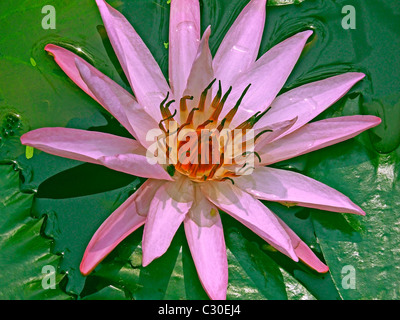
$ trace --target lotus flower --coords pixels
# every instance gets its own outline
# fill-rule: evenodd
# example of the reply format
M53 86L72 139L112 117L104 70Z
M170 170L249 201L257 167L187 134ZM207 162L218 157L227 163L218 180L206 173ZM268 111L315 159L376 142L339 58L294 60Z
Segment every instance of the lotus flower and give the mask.
M127 129L134 139L104 133L67 128L42 128L28 132L21 137L22 144L59 156L101 165L132 175L148 178L99 228L88 245L80 266L82 274L87 275L127 236L143 225L143 267L166 252L178 228L183 224L190 250L202 285L211 299L225 299L228 282L228 264L223 229L219 212L223 211L242 223L275 248L295 261L300 260L319 272L327 272L328 268L290 228L259 200L265 200L335 212L365 215L364 211L344 195L326 185L300 174L266 166L344 141L380 123L380 118L366 115L346 116L307 123L344 96L350 88L364 77L363 73L350 72L300 86L278 96L313 31L307 30L299 33L278 44L257 59L265 22L266 0L251 0L239 15L225 36L214 58L209 51L210 26L200 37L200 12L198 0L172 0L170 8L169 53L169 85L146 45L124 16L102 0L96 0L111 43L133 90L134 96L75 54L59 46L48 44L45 48L69 77L83 90L105 108ZM208 163L184 164L179 161L173 165L150 163L146 154L152 143L147 140L147 133L154 128L161 128L170 135L169 127L174 122L179 130L186 126L197 130L209 127L220 129L253 129L256 136L253 154L257 156L251 174L240 175L233 169L235 162L229 165Z

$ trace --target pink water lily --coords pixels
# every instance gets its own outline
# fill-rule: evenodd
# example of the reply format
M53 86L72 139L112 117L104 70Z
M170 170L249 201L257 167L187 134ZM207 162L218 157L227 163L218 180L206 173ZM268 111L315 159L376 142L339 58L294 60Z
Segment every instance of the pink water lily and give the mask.
M268 167L268 165L341 142L379 124L381 119L373 116L347 116L309 122L345 95L351 87L364 77L363 73L350 72L301 86L277 96L295 65L312 31L303 31L278 44L257 59L265 22L266 0L251 0L237 18L227 33L213 58L209 48L210 26L200 37L200 10L198 0L172 0L170 7L169 50L169 84L143 41L123 15L102 0L96 0L109 38L133 91L134 96L71 51L49 43L45 48L69 77L82 89L106 109L127 129L134 139L126 138L104 133L67 128L42 128L28 132L21 137L21 143L55 155L105 166L112 169L148 179L100 227L89 242L80 266L81 272L86 276L127 236L143 225L143 267L166 252L176 232L182 223L200 280L209 297L213 299L225 299L228 283L228 264L222 224L219 210L226 212L249 228L275 248L296 261L300 260L319 272L327 272L328 268L289 227L259 200L265 200L335 212L365 215L364 211L343 194L317 181L295 172ZM145 136L152 129L167 126L173 120L180 127L252 128L257 136L254 152L258 159L251 175L236 175L225 165L202 164L187 166L179 163L170 171L170 166L149 163L145 153L151 144Z

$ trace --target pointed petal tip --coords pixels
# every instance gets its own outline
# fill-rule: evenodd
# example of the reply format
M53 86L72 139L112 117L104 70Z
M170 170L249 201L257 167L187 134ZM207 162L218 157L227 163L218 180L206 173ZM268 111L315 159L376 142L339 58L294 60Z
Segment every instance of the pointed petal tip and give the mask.
M338 75L337 77L341 77L343 78L343 82L349 84L349 89L357 83L366 77L366 76L364 73L360 72L349 72Z
M297 254L300 258L299 260L305 264L319 273L325 273L329 271L329 270L328 266L323 263L307 245L299 239L297 239L301 241L299 241L295 249L295 250Z
M366 216L366 212L362 210L362 209L358 207L358 211L357 209L356 214L363 216Z
M228 88L227 84L232 82L240 73L246 71L257 59L265 24L266 8L266 0L251 0L242 10L228 30L219 47L213 59L213 65L215 72L215 76L222 82L224 92Z
M292 251L289 252L290 256L289 257L295 262L299 262L299 258L296 254L293 248Z
M88 270L84 268L80 267L80 273L84 276L86 277L87 276L91 273L91 270Z
M348 73L354 75L355 79L358 81L359 81L366 77L367 76L363 73L361 72L350 72L352 73Z
M52 52L59 46L57 46L53 44L47 44L44 48L45 51L53 53Z
M23 134L20 138L21 144L29 146L35 147L35 143L37 142L37 137L44 132L48 132L49 135L51 135L51 130L56 130L59 128L49 128L45 127L43 128L35 129L27 132Z
M382 120L381 118L376 116L370 115L357 115L353 116L349 116L349 117L353 117L361 122L364 122L365 124L365 128L363 131L370 129L377 126L381 124Z
M366 214L362 209L355 205L354 204L354 208L353 209L349 209L345 211L344 211L340 213L349 214L353 214L361 216L366 216Z
M298 35L304 36L305 39L308 39L314 32L314 30L310 29L308 30L306 30L298 33Z
M152 257L152 258L145 254L145 251L143 251L142 256L142 265L143 267L147 267L151 262L157 258L158 257Z
M292 244L290 240L289 241L287 247L288 248L282 248L283 250L276 248L277 249L283 253L284 253L295 262L299 262L299 258L295 251L295 249Z
M360 72L346 72L348 73L343 73L336 76L330 77L333 79L340 79L343 83L348 89L347 88L346 92L357 83L367 76L364 73ZM327 78L327 80L329 79L331 78Z
M69 51L69 50L63 47L57 45L55 44L49 43L45 45L44 50L51 54L55 56L55 54L59 52L60 51Z
M295 262L299 262L299 258L296 252L296 248L294 248L294 247L290 239L291 238L288 238L287 248L283 248L283 251L280 250L281 252L285 253L286 251L286 255L290 258ZM279 249L277 247L278 251ZM289 237L289 235L287 236Z
M28 132L24 134L20 137L20 141L22 145L28 145L28 141L27 141L29 136L28 135L29 132Z
M145 245L144 240L146 236L146 229L147 225L146 223L143 231L142 240L142 265L143 267L147 267L155 258L156 257L149 257L149 255L146 249L145 250Z
M143 267L147 267L150 264L155 260L161 257L168 249L168 248L164 250L162 251L164 252L156 254L153 252L147 253L147 252L143 246L143 240L142 241L142 265ZM143 234L143 239L144 239L145 230Z
M204 32L202 37L201 41L205 41L203 42L207 43L209 42L209 39L211 35L211 25L208 25L208 26Z
M318 270L316 270L320 273L325 273L329 272L329 267L326 265L324 265L325 267Z
M377 126L382 123L382 119L380 117L374 116L369 116L369 117L372 123L373 121L375 127L376 126Z
M156 253L153 251L146 251L145 247L143 244L143 239L145 238L146 228L145 228L143 233L142 246L142 265L143 267L147 267L149 265L155 260L163 256L164 254L168 249L168 248L162 251L164 252L160 252Z
M59 64L59 62L57 60L57 54L59 54L62 59L62 56L65 51L69 51L69 50L54 44L50 43L46 45L45 44L44 50L51 56L56 60L57 64Z
M317 272L320 273L326 273L329 271L329 267L320 261L315 261L312 263L309 262L311 261L305 261L301 259L300 260L300 261Z
M301 261L319 273L327 273L329 271L329 267L320 261L317 263L313 263L315 264L311 265L305 261Z
M143 267L147 267L151 262L152 261L145 261L143 257L142 259L142 265Z
M97 265L93 265L86 259L86 255L85 254L82 260L79 268L80 272L83 276L87 276L94 270Z
M366 214L364 210L349 199L348 200L350 205L348 210L341 213L348 213L363 216L367 215Z
M314 32L313 30L309 29L308 30L302 31L297 33L290 37L285 40L287 40L291 39L293 41L303 41L305 46L305 44L308 39Z
M353 202L349 199L350 203L351 204L353 208L353 212L348 212L351 213L362 216L366 216L366 212L359 206Z

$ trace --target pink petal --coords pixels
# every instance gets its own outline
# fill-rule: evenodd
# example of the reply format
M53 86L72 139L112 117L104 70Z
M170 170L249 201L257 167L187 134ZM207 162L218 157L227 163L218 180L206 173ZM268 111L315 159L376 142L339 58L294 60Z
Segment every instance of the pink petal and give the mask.
M164 182L156 180L149 179L115 211L110 216L99 228L93 236L86 249L80 267L81 274L87 275L116 247L119 243L138 228L145 223L147 211L140 212L137 207L140 203L141 209L147 205L147 210L156 191Z
M241 123L246 120L258 111L262 112L271 104L279 92L282 88L293 69L305 45L307 40L311 35L313 31L303 31L289 38L275 46L268 51L261 57L246 71L239 75L233 84L233 90L229 100L227 102L227 111L238 99L246 87L250 84L252 85L243 100L232 122L233 126ZM294 116L289 119L295 118L295 114ZM283 120L289 120L288 118Z
M190 210L188 214L189 218L201 227L210 227L217 223L219 220L218 208L213 204L206 198L204 196L200 188L195 186L194 191L195 192L194 197L194 201Z
M151 164L149 163L145 153L139 154L130 153L128 154L120 154L112 156L106 156L99 158L99 163L111 169L133 175L140 177L168 180L173 180L171 177L161 165L157 164Z
M266 167L256 167L252 175L238 177L234 179L237 186L259 199L278 202L291 203L300 206L335 212L360 214L365 215L364 211L356 205L346 196L332 188L322 183L298 173L290 171Z
M105 133L66 128L42 128L28 132L21 137L21 143L54 155L85 162L105 165L109 168L142 177L171 180L173 180L159 164L153 165L147 162L146 151L136 140L121 137Z
M255 125L255 129L277 122L291 119L297 116L298 120L294 126L283 135L287 135L307 123L340 99L359 81L364 78L365 75L361 73L346 73L344 74L307 84L291 90L279 96L274 100L268 113Z
M205 226L191 219L190 216L195 216L200 220L209 220L210 212L203 207L199 206L190 209L190 213L184 221L185 233L194 262L201 282L205 290L210 298L216 300L222 300L226 299L226 294L228 282L228 268L226 248L222 224L217 210L211 204L206 207L211 207L214 209L212 218L215 222L209 226ZM196 198L197 202L209 202L201 195L204 201L200 201Z
M136 140L117 136L105 133L68 128L55 127L53 128L41 128L25 133L21 138L21 143L46 152L51 154L76 160L98 164L101 157L140 151L144 150Z
M183 221L192 205L194 197L193 186L191 181L185 177L183 177L176 182L170 182L165 184L158 189L150 206L148 215L144 230L142 243L143 257L142 266L147 266L155 259L163 255L168 248L176 232Z
M84 60L75 54L70 51L66 49L53 44L49 44L45 46L45 50L50 53L54 57L55 61L73 82L94 99L98 101L94 94L90 90L82 79L78 70L75 64L75 59L77 59L91 68L93 68L93 72L99 76L103 76L103 74ZM107 110L111 113L107 106L103 106ZM109 82L113 82L110 78ZM115 82L113 83L117 86Z
M147 147L151 146L151 142L146 140L146 136L149 131L158 127L158 123L150 116L145 111L141 105L137 103L135 99L130 94L117 84L113 85L111 84L109 79L103 75L96 72L96 69L85 63L80 60L76 59L76 66L80 74L83 81L94 95L97 101L106 106L109 111L118 119L122 120L121 122L128 130L143 146Z
M211 29L209 26L204 33L204 34L199 45L197 54L190 71L189 76L187 81L187 85L183 95L193 96L195 98L191 101L187 101L188 111L197 106L202 92L211 82L214 78L214 74L212 66L212 58L211 53L209 47L209 38L211 33ZM211 101L211 95L209 92L205 105L208 106ZM187 119L181 119L184 121Z
M175 0L171 2L170 9L169 49L169 75L171 87L176 98L179 100L186 86L188 77L194 60L196 56L200 39L200 9L198 0Z
M293 127L297 120L297 118L292 119L264 126L254 130L254 133L255 137L260 134L260 136L256 139L257 147L261 150L268 144L278 139L284 135L287 131ZM271 130L273 131L262 133L266 130Z
M251 0L248 5L244 8L230 28L223 40L214 58L213 64L216 78L222 82L222 86L225 92L233 82L237 75L245 71L253 64L257 57L264 28L266 9L266 0Z
M131 25L122 14L102 0L96 0L99 9L108 35L111 43L138 101L151 116L157 121L161 120L161 114L159 108L160 103L165 97L167 93L170 89L157 63L147 47Z
M302 262L303 262L315 270L320 273L325 273L329 271L329 268L323 263L320 260L314 253L295 233L278 217L276 217L289 236L291 240L296 254Z
M266 206L249 194L236 187L229 182L219 182L209 183L205 182L201 184L201 190L208 199L219 208L232 216L280 251L290 257L295 261L298 261L289 237L278 221L275 216Z
M81 58L68 50L52 44L48 44L44 49L54 56L56 62L67 75L73 81L84 91L99 103L119 121L132 135L136 137L126 114L126 106L136 103L134 97L112 80ZM90 74L90 77L102 79L101 80L103 87L107 87L108 91L117 96L119 101L115 103L112 98L108 99L100 99L88 86L82 78L75 62L77 60L77 65L82 65L81 69L85 67L86 73Z
M261 150L256 149L259 153L261 157L261 161L260 165L266 165L271 164L317 150L346 140L352 138L362 132L378 125L381 123L381 119L374 116L363 116L358 115L354 116L347 116L327 119L310 123L304 126L291 134L271 143Z

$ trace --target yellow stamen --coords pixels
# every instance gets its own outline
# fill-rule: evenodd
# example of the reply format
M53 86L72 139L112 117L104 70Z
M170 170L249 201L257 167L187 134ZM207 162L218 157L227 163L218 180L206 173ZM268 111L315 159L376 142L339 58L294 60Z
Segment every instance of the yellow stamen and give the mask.
M235 115L245 95L249 89L250 85L247 86L234 106L220 122L219 117L228 98L232 90L231 86L222 97L222 89L220 80L218 90L207 110L205 105L208 93L216 80L215 79L202 91L197 107L193 108L189 112L187 104L187 100L193 100L192 96L183 96L180 100L180 125L175 126L173 134L168 130L169 121L174 121L175 111L172 115L168 107L174 102L174 100L167 102L169 93L159 106L163 117L159 124L160 128L169 136L172 134L180 135L184 127L188 129L191 137L187 136L183 141L178 141L178 159L173 169L178 172L197 182L203 182L209 180L230 180L233 182L232 178L237 176L231 167L236 167L243 169L243 162L240 164L235 162L236 157L235 154L241 155L246 153L246 143L241 140L235 150L239 152L234 153L230 150L229 143L236 143L237 138L233 139L232 131L229 126ZM251 128L259 119L263 114L258 113L237 127L243 130ZM211 130L206 132L210 134L202 136L205 128L209 125ZM169 147L167 141L166 150L166 154L169 155ZM162 125L165 121L167 129ZM224 129L224 135L219 134ZM212 209L210 215L214 213Z

